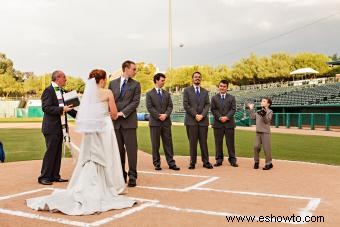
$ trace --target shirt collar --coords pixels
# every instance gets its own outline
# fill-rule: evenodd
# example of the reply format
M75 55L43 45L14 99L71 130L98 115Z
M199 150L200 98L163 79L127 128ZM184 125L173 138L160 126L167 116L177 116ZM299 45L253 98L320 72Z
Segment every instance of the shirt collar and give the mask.
M121 75L121 82L123 83L124 80L128 80L130 78L125 78L124 75Z
M197 88L197 86L200 91L200 86L193 85L193 86L196 91Z
M58 83L57 85L53 80L51 83L51 84L54 88L57 87L59 87Z

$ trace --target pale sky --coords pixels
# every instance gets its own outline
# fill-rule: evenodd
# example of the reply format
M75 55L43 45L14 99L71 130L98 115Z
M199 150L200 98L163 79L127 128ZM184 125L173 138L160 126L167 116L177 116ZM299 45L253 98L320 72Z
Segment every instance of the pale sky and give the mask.
M110 73L120 68L122 61L129 59L138 62L154 63L162 72L168 67L168 0L0 0L0 50L13 60L17 70L34 72L39 74L59 69L63 70L66 74L86 77L91 69L101 68ZM253 52L259 55L269 55L275 52L284 51L292 54L304 51L323 53L329 55L336 53L340 54L340 0L172 0L173 28L173 66L204 64L216 65L222 63L230 66L242 57L246 57Z

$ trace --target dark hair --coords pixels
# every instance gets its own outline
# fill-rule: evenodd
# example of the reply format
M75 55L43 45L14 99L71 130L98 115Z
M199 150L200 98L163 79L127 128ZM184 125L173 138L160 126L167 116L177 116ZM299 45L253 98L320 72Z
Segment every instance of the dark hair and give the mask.
M199 74L201 76L202 75L199 71L195 71L192 75L192 79L193 78L195 74Z
M56 80L61 73L64 73L62 71L58 70L57 70L53 72L51 78L51 79L53 82L56 81Z
M130 64L134 64L135 66L135 62L128 60L127 60L123 62L122 65L122 70L124 73L126 67L127 68L128 68L132 65Z
M157 83L155 82L160 80L160 78L164 78L165 80L166 76L162 73L158 73L156 74L155 74L153 78L153 82L155 83Z
M272 102L271 98L267 97L263 97L261 100L262 102L263 99L267 100L267 101L269 105L269 108L272 104Z
M103 70L99 69L95 69L91 71L89 75L89 79L95 78L97 85L101 79L106 79L106 72Z
M220 83L225 84L226 84L228 88L229 84L229 81L228 81L224 79L223 79L221 80L220 80L219 84L222 84Z

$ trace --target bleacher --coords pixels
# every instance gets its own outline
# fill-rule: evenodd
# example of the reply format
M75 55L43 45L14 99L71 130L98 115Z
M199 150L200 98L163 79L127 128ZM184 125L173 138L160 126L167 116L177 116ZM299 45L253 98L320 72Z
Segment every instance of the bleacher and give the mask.
M262 97L271 97L273 102L273 107L296 106L320 106L324 105L335 106L340 105L340 83L334 83L318 84L305 84L297 86L290 84L283 86L261 86L262 89L239 89L228 92L235 96L237 104L237 111L235 115L236 121L240 122L246 119L245 107L247 103L253 103L259 107ZM172 98L174 106L173 113L182 113L184 112L181 94L172 94ZM147 113L145 102L145 97L143 94L138 111L139 112ZM216 94L216 91L211 91L210 96Z

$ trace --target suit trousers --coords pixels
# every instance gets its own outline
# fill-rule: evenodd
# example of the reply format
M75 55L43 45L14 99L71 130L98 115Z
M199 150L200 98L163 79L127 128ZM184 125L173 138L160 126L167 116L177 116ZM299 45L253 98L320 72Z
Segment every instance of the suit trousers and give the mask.
M224 159L223 148L223 140L225 136L226 141L226 145L228 150L228 160L230 164L235 164L237 161L235 151L235 129L233 128L214 128L215 146L215 155L216 163L222 163Z
M199 145L200 143L201 156L203 164L205 164L209 163L209 158L207 141L208 131L208 126L191 125L187 125L186 128L188 138L190 147L190 164L191 164L195 165L197 161L197 146L199 141Z
M162 141L164 153L169 167L175 165L175 162L173 158L174 153L173 150L173 146L171 130L171 126L150 126L150 134L152 146L152 150L153 164L156 168L156 166L160 166L161 163L159 151L160 145L160 138L162 138Z
M270 164L272 163L271 150L271 135L270 133L266 133L256 132L256 138L254 148L254 161L258 163L259 161L259 153L261 149L261 144L263 147L264 152L265 154L265 164Z
M46 146L46 151L44 156L41 170L41 174L38 179L39 180L48 180L52 181L56 180L60 178L60 173L61 161L62 153L63 133L61 132L58 134L44 134Z
M137 141L136 128L118 128L120 129L115 129L116 136L118 144L121 159L123 174L124 179L126 179L127 175L131 178L137 178ZM127 154L129 168L128 173L126 172L125 167L126 156Z

